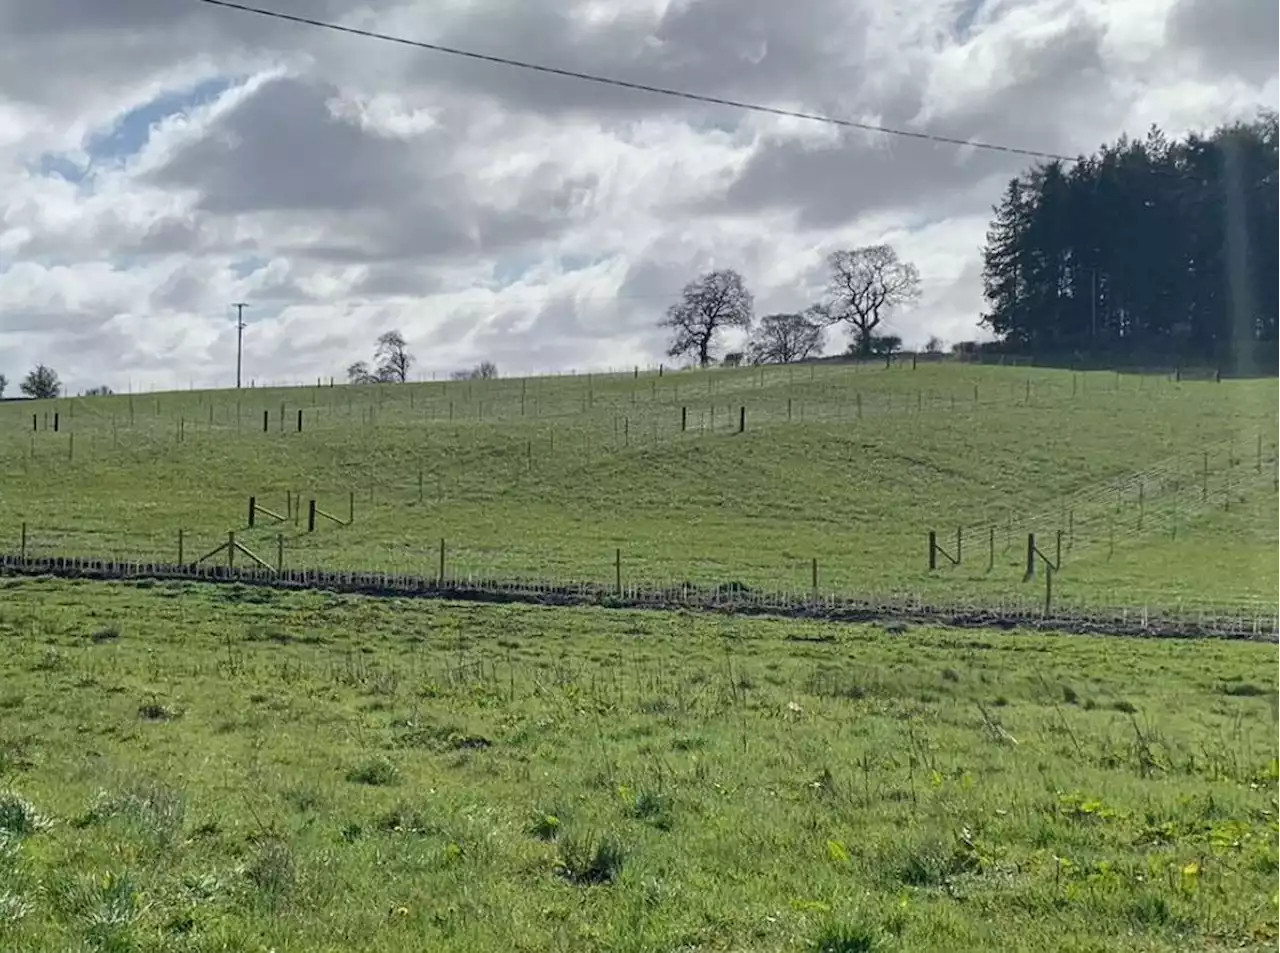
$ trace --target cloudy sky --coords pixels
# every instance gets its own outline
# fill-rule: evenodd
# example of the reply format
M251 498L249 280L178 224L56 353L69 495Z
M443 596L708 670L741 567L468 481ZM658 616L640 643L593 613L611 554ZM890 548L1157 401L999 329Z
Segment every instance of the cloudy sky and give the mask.
M653 325L686 282L708 268L738 268L756 295L758 313L804 308L820 291L827 251L886 240L920 268L925 292L916 310L893 321L908 342L973 338L980 306L979 253L992 203L1026 159L755 114L496 66L211 7L193 0L0 0L0 370L13 382L37 360L54 365L72 390L105 383L117 389L231 385L236 351L232 301L248 301L245 374L261 383L315 380L370 354L377 333L397 327L409 338L423 378L492 358L505 374L657 363L665 343ZM1156 122L1175 134L1249 116L1278 101L1276 0L675 0L256 0L256 5L405 37L694 92L1046 152L1076 154Z

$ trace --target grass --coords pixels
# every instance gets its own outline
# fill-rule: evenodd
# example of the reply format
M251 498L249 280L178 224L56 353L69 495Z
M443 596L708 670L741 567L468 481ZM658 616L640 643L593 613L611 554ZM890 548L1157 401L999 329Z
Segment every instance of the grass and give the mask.
M226 541L228 530L272 564L282 544L287 565L436 574L440 539L446 540L448 574L613 583L618 549L625 584L716 583L808 591L816 558L821 589L861 594L912 593L978 601L1035 596L1042 583L1022 583L1027 532L1052 559L1063 531L1063 564L1055 579L1055 599L1127 606L1275 602L1274 557L1276 546L1276 381L1176 382L1165 377L941 364L917 368L822 366L377 386L179 393L0 404L0 532L13 552L26 521L29 553L175 560L180 529L188 561ZM354 493L355 523L345 527L321 518L317 532L306 533L305 516L246 529L247 497L284 516L293 494L343 518ZM954 556L956 527L963 527L961 565L927 570L927 531ZM737 434L739 407L746 407L746 432Z
M1277 702L1274 646L1245 642L1150 640L851 626L668 613L431 603L195 585L109 584L0 579L0 948L17 950L210 951L624 950L851 951L1053 950L1076 951L1274 949L1277 939Z

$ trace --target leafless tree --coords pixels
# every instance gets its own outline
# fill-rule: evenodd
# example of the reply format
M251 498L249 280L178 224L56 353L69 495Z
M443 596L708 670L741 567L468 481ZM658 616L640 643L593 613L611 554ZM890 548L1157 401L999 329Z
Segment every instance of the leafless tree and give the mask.
M451 378L455 380L483 380L496 379L499 375L497 365L491 361L486 360L469 369L456 371L451 374Z
M384 382L399 383L407 383L409 370L413 362L413 356L408 352L406 340L399 330L391 330L378 337L375 359L378 363L376 375L377 379Z
M375 382L377 379L370 371L367 363L363 361L357 361L348 366L347 373L348 382L352 384L366 384Z
M848 323L855 335L855 352L866 357L872 353L873 334L889 314L918 300L920 292L920 279L918 270L912 263L901 261L892 246L882 244L832 252L827 259L830 270L826 301L809 312L827 324Z
M925 354L940 354L944 351L945 343L936 335L930 336L924 347Z
M808 314L784 313L768 315L762 318L748 346L748 355L752 364L776 363L781 364L796 362L821 354L824 344L824 331L820 323Z
M89 397L100 396L111 396L114 392L109 386L103 385L99 385L90 388L85 391L83 396Z
M660 326L672 329L673 337L667 353L672 357L696 355L699 365L705 368L711 361L716 334L725 328L750 329L753 315L753 298L740 274L727 269L709 272L684 287L679 301L670 307Z

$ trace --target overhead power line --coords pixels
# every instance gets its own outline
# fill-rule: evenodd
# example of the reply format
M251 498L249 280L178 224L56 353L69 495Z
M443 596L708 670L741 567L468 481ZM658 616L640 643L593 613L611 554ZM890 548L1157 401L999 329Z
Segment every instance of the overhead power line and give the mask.
M1054 153L878 125L814 113L810 113L630 81L442 45L253 6L228 0L194 0L206 5L351 35L488 63L564 77L587 82L787 118L798 119L867 132L1053 161L1073 163L1077 158Z

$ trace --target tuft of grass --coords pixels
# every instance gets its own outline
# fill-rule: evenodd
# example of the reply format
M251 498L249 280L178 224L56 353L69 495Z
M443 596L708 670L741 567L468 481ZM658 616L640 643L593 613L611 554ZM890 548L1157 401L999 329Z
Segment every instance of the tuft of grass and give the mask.
M371 759L351 768L345 776L348 782L371 786L391 786L399 783L401 775L398 766L389 759L383 757Z
M50 829L53 825L52 820L38 811L30 801L13 791L0 791L0 833L16 837L28 836Z
M1276 694L1276 689L1259 685L1249 682L1223 683L1219 689L1221 694L1233 697L1259 697Z
M846 922L829 922L820 929L811 946L814 953L872 953L882 945L879 934L872 928L863 924Z
M181 717L181 710L164 704L157 700L153 699L139 705L137 711L140 718L147 721L171 721Z
M621 841L610 833L599 837L591 835L565 836L560 839L557 870L568 882L584 886L611 884L620 876L626 857L626 852Z
M293 851L285 841L274 838L269 838L259 844L244 870L245 879L253 889L256 897L272 908L279 904L294 888L297 878L297 874Z

